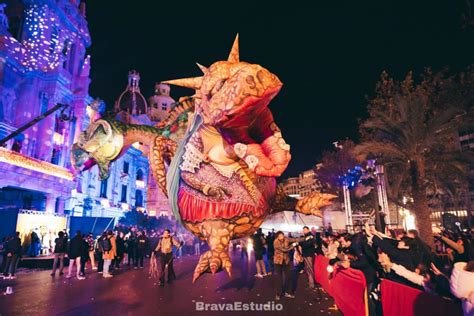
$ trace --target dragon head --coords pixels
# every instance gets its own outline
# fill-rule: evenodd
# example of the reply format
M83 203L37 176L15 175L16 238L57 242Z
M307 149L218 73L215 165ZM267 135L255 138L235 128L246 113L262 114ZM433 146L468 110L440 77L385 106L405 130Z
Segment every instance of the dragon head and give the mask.
M72 166L79 172L89 169L96 164L99 166L99 176L101 180L107 179L109 175L109 169L110 163L117 158L123 149L124 145L124 137L118 131L114 130L109 122L103 119L99 119L99 120L92 122L86 130L81 133L76 143L72 145L71 160Z
M265 110L269 103L278 93L282 86L281 82L278 77L260 65L244 62L239 60L238 35L227 60L215 62L208 68L198 64L204 76L165 81L167 83L196 89L197 108L200 109L205 123L215 127L228 128L241 126L241 122L252 123L261 112Z
M227 142L237 150L236 154L247 162L250 168L260 175L269 176L279 176L286 168L290 159L289 147L282 138L280 131L274 122L268 105L281 89L282 84L276 75L259 65L240 61L237 35L227 61L217 61L208 68L198 64L204 76L164 81L166 83L195 89L196 111L201 113L204 124L211 125L220 130Z

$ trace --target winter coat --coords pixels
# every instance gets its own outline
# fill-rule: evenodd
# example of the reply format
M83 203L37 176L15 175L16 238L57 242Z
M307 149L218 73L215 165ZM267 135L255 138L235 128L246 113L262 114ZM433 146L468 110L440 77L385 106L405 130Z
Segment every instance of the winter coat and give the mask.
M74 259L81 256L84 252L84 248L85 246L83 238L80 236L75 236L75 237L71 239L69 243L68 256L70 259Z
M459 262L454 264L454 268L452 272L450 283L451 291L453 295L462 300L462 303L464 315L474 315L474 272L471 272L464 270L466 263L464 262Z
M54 253L66 253L68 249L68 241L66 237L59 237L55 239L55 244Z

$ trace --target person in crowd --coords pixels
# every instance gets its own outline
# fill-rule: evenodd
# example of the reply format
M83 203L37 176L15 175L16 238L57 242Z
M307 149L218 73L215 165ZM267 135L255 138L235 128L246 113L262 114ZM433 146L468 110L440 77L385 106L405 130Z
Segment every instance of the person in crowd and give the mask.
M268 233L266 238L267 244L267 255L268 269L268 273L266 274L271 275L274 271L274 245L275 235L273 229L272 231Z
M274 278L275 300L280 300L282 296L290 298L295 298L294 294L288 293L290 292L286 290L290 288L290 265L291 261L289 252L294 249L294 247L298 246L298 242L304 240L302 239L286 237L282 231L278 231L275 238L274 243L274 266L275 264Z
M302 252L302 248L299 244L295 249L293 264L293 268L291 271L291 287L288 293L294 296L297 288L299 274L303 273L305 268L305 261Z
M459 262L455 263L450 280L450 288L453 295L458 298L461 299L463 311L464 316L474 315L474 261L467 262Z
M257 231L251 238L253 245L254 254L255 258L257 273L254 277L261 278L262 278L267 275L265 264L263 257L265 250L265 239L262 233L262 229L260 227Z
M92 233L89 233L86 238L86 241L88 245L88 255L91 262L91 266L92 270L97 270L96 262L95 257L95 241Z
M84 252L84 241L81 232L77 230L76 236L71 239L68 246L69 269L68 270L67 278L72 278L72 271L75 263L76 267L76 276L78 280L83 280L86 278L83 276L81 276L81 256Z
M198 256L200 256L201 255L200 248L201 241L199 237L194 237L194 254Z
M453 240L444 235L435 232L435 238L439 239L449 247L452 251L453 263L462 262L468 262L470 259L470 254L469 243L467 239L460 236L453 236Z
M65 256L68 250L68 241L63 231L58 232L58 236L55 240L54 255L53 267L51 275L53 278L56 274L56 270L58 265L58 260L59 262L59 275L63 275L64 263Z
M10 237L8 235L7 237L3 237L0 243L0 270L3 274L3 272L5 268L7 254L5 253L7 243Z
M374 258L366 246L366 241L361 236L345 234L340 237L339 241L344 249L344 253L343 260L337 263L345 269L350 268L359 270L364 274L367 286L367 292L370 293L376 288L376 271L371 262ZM369 310L369 315L376 315L376 307L375 302L371 299L368 300Z
M124 233L122 232L118 232L116 239L116 243L117 253L116 257L113 262L114 268L119 269L121 269L120 265L121 265L125 252L125 248Z
M41 250L41 244L40 239L38 235L38 230L36 227L35 229L31 231L30 238L31 242L30 246L28 250L28 256L31 257L36 257L39 253L40 248Z
M327 237L327 241L325 245L325 247L323 247L324 255L324 256L328 258L331 265L338 261L338 250L340 246L336 236L334 235L330 235L328 236Z
M102 238L101 243L102 255L104 262L103 278L109 278L113 276L110 272L110 267L112 262L115 258L117 253L116 243L116 239L112 231L110 229L106 234L105 238Z
M99 274L103 274L104 266L103 252L102 245L102 240L105 238L107 238L107 232L104 231L96 240L95 246L95 250L97 261L97 270Z
M89 259L89 244L87 240L87 236L84 236L82 241L83 243L81 250L82 251L81 256L81 265L80 271L81 269L80 275L83 277L85 277L85 270L87 262Z
M421 262L427 266L430 266L433 261L432 252L431 248L425 242L420 239L418 231L414 229L412 229L407 231L406 237L411 238L414 242L414 244L416 248L419 252L421 256Z
M20 232L16 232L15 236L7 241L5 249L6 259L4 271L4 279L16 279L15 271L16 273L16 268L21 257L22 253L22 248L20 236Z
M317 247L315 238L308 226L304 226L303 231L304 241L300 242L301 249L301 253L303 258L304 264L304 269L308 277L308 285L310 289L315 290L314 269L313 271L314 262L314 258Z
M127 265L130 266L131 264L135 266L136 265L135 261L136 255L136 243L137 245L135 233L131 232L130 231L127 241L126 245L128 261L127 259Z
M170 229L165 229L162 236L159 240L157 245L155 249L155 253L159 253L161 271L160 269L160 286L165 286L165 276L166 266L168 269L168 283L171 283L172 279L175 275L173 265L173 245L179 249L182 245L182 241L181 243L170 235Z
M144 264L143 266L145 252L148 245L148 239L144 231L139 231L138 234L136 241L136 250L135 265L135 269L144 267Z

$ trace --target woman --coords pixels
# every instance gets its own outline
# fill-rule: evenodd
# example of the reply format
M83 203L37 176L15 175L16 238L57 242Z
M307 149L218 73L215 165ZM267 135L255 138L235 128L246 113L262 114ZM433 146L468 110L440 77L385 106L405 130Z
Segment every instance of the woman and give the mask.
M68 250L69 266L67 278L72 278L72 270L75 262L76 266L76 276L78 280L83 280L86 278L83 276L81 276L81 256L84 252L84 243L82 235L80 231L77 231L75 237L71 239Z

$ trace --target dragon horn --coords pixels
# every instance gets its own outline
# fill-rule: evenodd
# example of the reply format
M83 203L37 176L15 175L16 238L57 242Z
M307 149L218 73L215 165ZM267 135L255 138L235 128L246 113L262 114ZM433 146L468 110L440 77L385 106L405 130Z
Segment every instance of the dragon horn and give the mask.
M204 73L202 74L207 74L208 72L208 68L198 63L195 64L200 68L200 70Z
M171 80L163 81L163 83L165 83L179 86L184 87L192 88L196 90L200 89L202 83L203 77L189 77L191 78L186 78Z
M239 34L237 34L235 39L231 50L229 54L228 59L227 61L233 63L237 63L240 61L239 56Z

